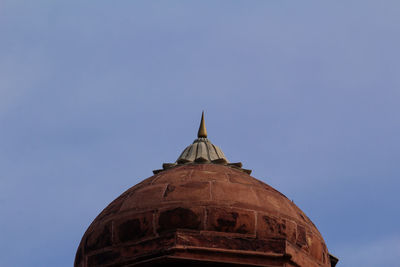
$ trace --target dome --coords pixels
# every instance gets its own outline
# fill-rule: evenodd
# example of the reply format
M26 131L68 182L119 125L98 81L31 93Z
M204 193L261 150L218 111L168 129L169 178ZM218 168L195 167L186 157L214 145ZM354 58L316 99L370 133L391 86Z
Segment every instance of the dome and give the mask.
M166 266L170 264L174 266L284 266L331 267L331 259L322 236L308 217L291 201L275 189L249 175L249 170L242 169L240 163L231 164L226 161L210 161L208 156L196 162L196 155L190 160L179 161L185 153L186 149L174 164L163 164L164 169L154 171L154 175L129 189L108 205L97 217L88 228L81 241L75 259L75 266ZM204 155L210 155L206 148ZM210 142L207 140L201 140L197 142ZM212 145L204 147L213 149Z

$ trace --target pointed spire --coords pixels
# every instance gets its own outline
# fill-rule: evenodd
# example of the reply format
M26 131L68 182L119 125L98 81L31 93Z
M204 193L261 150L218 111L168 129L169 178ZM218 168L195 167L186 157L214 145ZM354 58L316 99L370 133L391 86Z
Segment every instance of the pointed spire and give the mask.
M207 138L207 133L205 125L204 116L204 112L203 110L200 125L198 133L198 138L191 144L185 148L178 158L174 163L163 163L163 169L156 170L152 171L156 174L166 170L171 169L175 167L184 165L189 164L215 164L222 165L237 169L249 174L251 173L251 170L243 169L242 167L242 163L239 162L235 163L230 163L225 156L221 149L217 146L212 144Z
M203 138L207 138L207 133L204 120L204 112L203 110L202 115L200 125L198 132L198 138L205 137Z

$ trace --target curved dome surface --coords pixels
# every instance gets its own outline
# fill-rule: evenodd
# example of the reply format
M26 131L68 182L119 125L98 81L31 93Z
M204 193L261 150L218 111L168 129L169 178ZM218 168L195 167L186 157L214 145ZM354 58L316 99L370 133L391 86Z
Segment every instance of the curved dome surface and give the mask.
M227 264L231 266L315 266L326 267L331 266L327 249L323 239L317 229L307 216L291 201L282 194L268 185L252 177L245 172L225 165L189 163L164 170L130 188L106 207L93 222L83 236L76 255L75 266L150 266L172 264L176 266L195 266L200 261L207 261L212 266Z

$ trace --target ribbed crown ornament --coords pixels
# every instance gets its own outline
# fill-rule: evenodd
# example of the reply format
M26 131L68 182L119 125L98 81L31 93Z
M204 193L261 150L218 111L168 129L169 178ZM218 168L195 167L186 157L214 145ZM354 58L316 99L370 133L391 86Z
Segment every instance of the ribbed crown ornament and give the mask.
M224 165L242 170L244 172L250 174L252 170L242 169L242 163L229 163L229 162L222 151L219 147L211 143L207 137L207 133L204 116L204 112L203 110L198 133L198 138L190 145L184 149L184 150L178 158L175 163L163 163L163 169L155 170L153 171L155 174L160 172L180 165L189 164L203 164L207 163L212 164L217 164Z

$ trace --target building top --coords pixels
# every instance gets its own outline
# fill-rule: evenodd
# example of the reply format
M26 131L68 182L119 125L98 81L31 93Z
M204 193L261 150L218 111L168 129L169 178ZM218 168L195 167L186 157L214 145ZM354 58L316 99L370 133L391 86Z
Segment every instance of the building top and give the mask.
M294 203L281 193L265 183L250 176L248 172L237 165L233 165L208 141L203 114L197 139L181 155L176 162L172 163L126 191L113 201L96 217L83 236L77 251L74 266L79 267L104 266L134 266L138 267L155 266L220 266L231 267L264 266L335 267L338 260L328 252L325 242L315 225Z
M241 168L243 167L241 162L234 163L230 163L220 148L212 143L207 137L207 132L205 124L204 115L203 111L198 132L198 138L194 140L192 144L185 148L178 158L175 163L163 163L163 169L155 170L152 173L156 174L162 171L176 167L181 165L197 163L195 164L204 164L208 163L224 165L234 168L238 169L246 173L250 174L251 170Z

